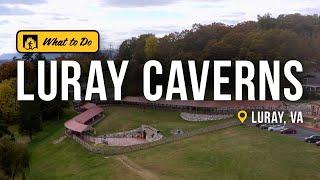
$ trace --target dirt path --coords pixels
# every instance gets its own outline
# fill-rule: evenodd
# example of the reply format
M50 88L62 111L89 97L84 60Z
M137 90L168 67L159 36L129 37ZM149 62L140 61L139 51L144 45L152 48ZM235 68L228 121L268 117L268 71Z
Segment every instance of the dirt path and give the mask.
M144 179L148 179L156 180L160 179L157 175L146 169L145 169L139 165L129 159L127 156L124 155L115 156L117 157L115 158L119 161L125 166L129 169L136 174L140 176Z
M53 144L57 144L61 143L65 138L66 140L66 137L68 136L64 135L62 136L57 139L53 141Z

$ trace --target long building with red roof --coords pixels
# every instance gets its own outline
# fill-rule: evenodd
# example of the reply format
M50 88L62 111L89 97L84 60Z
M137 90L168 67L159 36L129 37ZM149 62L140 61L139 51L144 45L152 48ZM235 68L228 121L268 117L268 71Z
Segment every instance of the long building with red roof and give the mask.
M161 99L153 102L149 101L143 97L140 96L136 97L131 96L127 96L121 101L126 104L139 105L153 106L166 107L174 108L191 109L195 109L218 110L228 110L251 109L265 109L272 110L280 108L284 106L284 103L281 101L247 101L249 100L243 101L204 101L184 100L186 101L180 100L176 100L174 99L170 101L164 100L166 99Z
M91 103L88 103L86 104L81 107L86 108L88 108L83 112L81 113L69 120L64 123L66 129L68 133L78 133L78 134L83 132L88 131L92 129L91 126L97 122L101 117L103 112L103 109Z

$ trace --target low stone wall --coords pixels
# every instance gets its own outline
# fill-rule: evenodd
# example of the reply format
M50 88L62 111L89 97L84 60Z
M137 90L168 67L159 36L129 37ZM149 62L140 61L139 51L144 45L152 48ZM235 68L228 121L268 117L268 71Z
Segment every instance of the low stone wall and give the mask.
M141 127L131 130L127 131L119 132L111 134L102 135L98 136L94 136L86 135L81 136L81 137L84 141L91 142L97 144L108 144L109 146L109 141L113 141L119 139L119 141L123 140L125 138L139 139L143 139L147 142L150 142L157 141L163 138L163 135L156 129L150 126L146 125L141 125ZM138 141L136 142L140 144L145 142L141 142ZM144 134L145 132L145 136L144 138Z
M150 126L146 125L141 125L141 127L132 130L120 132L109 134L97 136L97 138L132 138L139 137L141 136L143 131L146 131L147 133L146 140L150 142L159 140L163 137L161 133L156 129ZM153 136L151 135L154 134Z
M76 142L83 146L84 148L92 152L95 152L96 151L94 146L91 145L82 139L75 135L68 135L66 136L72 139Z
M160 145L166 144L181 140L182 139L199 135L212 132L223 129L231 127L240 125L241 124L237 121L231 121L225 123L207 127L182 134L184 135L178 136L174 136L167 138L162 138L161 140L148 143L130 146L120 147L111 147L103 145L101 146L95 146L88 143L78 137L74 136L68 136L70 137L80 144L86 149L94 153L102 154L108 156L122 154L139 150L141 150L153 147Z
M215 114L211 115L205 114L197 114L182 112L181 114L180 112L180 117L185 120L188 121L196 122L209 121L220 120L230 118L231 118L235 115L221 114Z
M132 137L140 131L140 132L142 131L142 127L140 127L132 130L120 132L109 134L97 136L97 137L102 138L117 138Z

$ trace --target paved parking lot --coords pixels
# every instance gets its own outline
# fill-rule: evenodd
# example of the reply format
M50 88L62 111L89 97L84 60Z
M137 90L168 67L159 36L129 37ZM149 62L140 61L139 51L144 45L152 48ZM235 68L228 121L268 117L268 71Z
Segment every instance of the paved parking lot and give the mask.
M297 134L291 134L288 136L292 136L300 140L304 140L304 138L312 135L320 135L320 133L316 131L310 130L312 129L304 128L293 124L289 124L286 126L291 127L297 130Z
M312 135L320 135L320 132L315 131L310 129L301 127L297 125L291 124L286 124L287 127L293 128L297 130L297 134L285 134L285 135L294 137L295 138L299 140L302 140L303 141L305 137L308 137ZM248 123L250 124L247 125L255 126L255 124ZM267 131L266 129L265 131Z

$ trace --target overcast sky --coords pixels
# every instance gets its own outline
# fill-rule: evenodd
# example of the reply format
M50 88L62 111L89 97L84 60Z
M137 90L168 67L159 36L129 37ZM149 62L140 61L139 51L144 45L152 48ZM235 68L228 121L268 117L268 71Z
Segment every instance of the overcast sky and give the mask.
M248 1L242 0L25 0L0 0L0 55L3 53L11 53L15 52L15 35L18 30L27 29L94 29L99 31L102 42L102 48L106 48L111 44L116 46L125 39L144 33L153 33L159 36L172 32L189 28L195 23L208 24L214 22L223 22L227 24L235 24L242 21L251 20L255 20L258 14L262 15L266 13L270 13L274 16L281 14L297 13L308 14L320 14L320 0L252 0Z

